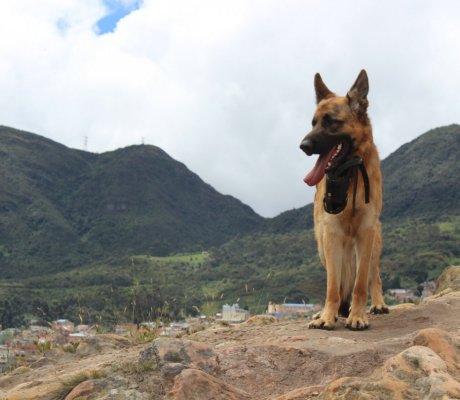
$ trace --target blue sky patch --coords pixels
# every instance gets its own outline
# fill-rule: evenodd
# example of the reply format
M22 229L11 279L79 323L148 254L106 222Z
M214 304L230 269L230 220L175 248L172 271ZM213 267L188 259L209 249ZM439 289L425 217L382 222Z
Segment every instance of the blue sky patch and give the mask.
M68 21L64 18L60 18L56 23L56 26L61 34L65 34L67 31L69 27L69 25Z
M114 32L119 21L123 18L128 15L133 11L139 9L143 1L144 0L139 0L131 2L130 4L126 4L126 1L114 0L105 0L104 3L108 10L108 14L99 20L96 24L96 34L101 35L108 33Z

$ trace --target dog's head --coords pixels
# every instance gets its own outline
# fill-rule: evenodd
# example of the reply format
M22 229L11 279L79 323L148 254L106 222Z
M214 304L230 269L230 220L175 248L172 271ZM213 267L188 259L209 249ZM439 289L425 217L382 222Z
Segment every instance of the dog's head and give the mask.
M367 114L368 103L367 98L369 87L367 74L363 69L345 97L337 96L329 90L318 73L315 75L314 84L316 94L317 106L312 122L312 130L305 136L300 145L301 149L309 156L313 154L319 154L319 157L312 171L303 180L310 186L314 186L324 177L325 173L336 168L341 162L349 158L355 152L357 144L361 141L364 132L363 128L369 125Z

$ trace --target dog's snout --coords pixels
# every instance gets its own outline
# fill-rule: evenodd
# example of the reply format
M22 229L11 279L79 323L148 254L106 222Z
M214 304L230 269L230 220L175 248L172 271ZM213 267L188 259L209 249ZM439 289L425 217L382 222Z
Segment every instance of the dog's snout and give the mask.
M309 156L313 154L314 144L313 146L313 141L310 139L305 139L301 142L300 147L300 149L306 153Z

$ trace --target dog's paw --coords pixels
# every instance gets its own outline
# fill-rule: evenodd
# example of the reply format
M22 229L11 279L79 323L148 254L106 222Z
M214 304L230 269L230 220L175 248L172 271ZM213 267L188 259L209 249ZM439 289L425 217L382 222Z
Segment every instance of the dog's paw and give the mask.
M378 304L380 305L375 305L371 306L370 311L370 313L375 314L388 314L389 312L389 308L384 304Z
M337 318L326 318L319 316L318 317L318 318L309 323L308 328L311 329L316 329L333 330L335 327L335 323L337 320Z
M351 330L363 330L368 329L370 325L369 324L368 320L365 314L362 315L358 314L353 314L353 313L347 318L346 323L346 327Z

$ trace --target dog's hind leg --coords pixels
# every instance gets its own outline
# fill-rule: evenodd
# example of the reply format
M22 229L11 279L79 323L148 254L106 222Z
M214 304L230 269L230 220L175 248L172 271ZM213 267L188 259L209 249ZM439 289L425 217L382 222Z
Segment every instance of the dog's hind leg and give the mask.
M371 261L370 280L371 307L370 312L376 314L389 313L389 309L384 302L382 292L382 285L379 272L379 261L381 253L382 244L380 224L379 222L375 237Z

